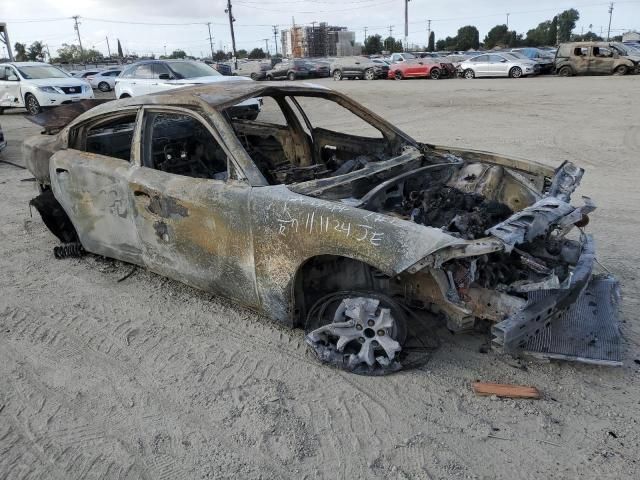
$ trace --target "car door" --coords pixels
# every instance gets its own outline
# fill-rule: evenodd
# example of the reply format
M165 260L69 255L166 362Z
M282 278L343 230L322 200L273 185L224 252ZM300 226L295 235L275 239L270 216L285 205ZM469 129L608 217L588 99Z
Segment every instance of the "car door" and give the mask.
M109 114L72 126L67 130L68 148L60 150L51 157L49 164L51 184L54 195L71 220L85 249L93 253L137 264L142 264L142 252L135 225L128 184L132 173L133 141L138 112L138 108L130 108L120 112Z
M594 46L590 48L589 65L589 73L593 75L599 75L610 74L613 70L615 60L613 55L613 51L610 47L600 46Z
M510 67L510 63L506 58L500 55L492 54L489 57L488 71L489 71L491 76L508 76L508 72Z
M489 60L489 55L482 55L471 60L476 76L487 76L491 74L489 66L490 65Z
M132 83L132 89L134 96L146 95L155 91L153 87L157 87L157 79L154 79L154 75L153 68L151 63L146 63L138 66L134 73L134 77Z
M286 77L291 66L291 63L287 60L283 60L283 61L279 63L274 67L274 71L273 76L275 78L279 78Z
M141 141L141 165L130 178L131 198L134 207L136 228L143 248L144 263L151 270L204 290L216 292L251 307L258 307L258 301L255 284L252 238L248 211L251 188L249 184L229 177L229 166L233 163L219 136L202 116L191 110L176 108L145 108ZM235 165L230 171L237 171Z
M22 106L23 102L20 86L21 86L20 78L13 66L4 66L0 65L0 107Z

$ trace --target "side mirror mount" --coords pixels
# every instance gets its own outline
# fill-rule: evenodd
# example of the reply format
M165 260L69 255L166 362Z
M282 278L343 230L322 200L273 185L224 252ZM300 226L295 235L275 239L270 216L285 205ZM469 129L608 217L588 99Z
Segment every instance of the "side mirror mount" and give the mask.
M159 75L159 79L164 80L170 80L171 78L171 76L170 75L166 73L163 73Z
M501 63L505 63L508 61L505 59L501 59L500 61Z

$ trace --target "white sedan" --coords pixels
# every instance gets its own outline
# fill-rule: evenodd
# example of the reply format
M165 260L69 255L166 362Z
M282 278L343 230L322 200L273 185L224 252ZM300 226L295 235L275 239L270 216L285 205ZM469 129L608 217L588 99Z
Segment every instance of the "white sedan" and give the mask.
M246 81L254 81L249 78L241 76L223 76L212 67L202 62L185 60L152 60L139 62L124 69L116 79L115 88L115 95L118 99L156 93L161 91L194 85ZM258 116L261 106L261 100L254 98L242 102L236 105L235 116L254 120Z
M492 53L490 54L484 54L467 59L460 64L459 70L465 78L470 79L477 77L504 77L519 78L536 74L536 63L528 59L523 59L508 53Z
M72 103L81 100L94 98L93 90L85 80L73 77L62 70L51 65L39 62L14 62L0 64L0 114L4 109L23 107L27 109L30 114L34 115L41 112L42 108L46 107Z
M87 76L86 79L94 89L96 88L103 92L107 92L115 88L115 81L118 76L121 73L121 69L115 70L113 69L100 72L93 75Z

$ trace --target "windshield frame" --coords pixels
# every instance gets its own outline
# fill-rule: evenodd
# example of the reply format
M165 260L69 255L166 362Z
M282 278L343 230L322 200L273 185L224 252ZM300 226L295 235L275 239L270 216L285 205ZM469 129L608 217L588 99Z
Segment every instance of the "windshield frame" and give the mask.
M207 64L203 62L191 61L177 61L165 60L164 62L173 73L178 80L185 80L199 78L209 76L222 76L222 74ZM186 76L175 67L180 66L185 64L188 68L199 67L203 66L206 68L201 68L201 75L191 76Z
M40 65L32 65L20 66L14 65L24 80L40 80L51 79L70 78L74 78L66 72L59 68L52 65L44 64ZM34 76L30 75L28 71L26 73L24 69L41 69L48 70L61 73L61 75Z

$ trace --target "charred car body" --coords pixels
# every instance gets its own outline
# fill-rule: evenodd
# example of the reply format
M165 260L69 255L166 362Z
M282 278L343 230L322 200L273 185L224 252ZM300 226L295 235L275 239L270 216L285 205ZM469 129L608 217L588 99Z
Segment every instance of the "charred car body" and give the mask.
M617 282L609 277L592 277L594 250L592 238L581 230L594 207L589 198L578 208L568 203L584 172L569 162L554 170L544 165L480 152L422 144L341 93L308 84L239 82L195 87L101 104L69 122L42 119L49 134L29 139L23 148L27 165L37 179L42 193L32 201L53 233L63 242L81 244L85 250L142 266L195 287L220 294L287 325L307 328L306 340L321 360L358 373L384 373L401 368L402 345L407 335L407 312L422 309L441 313L452 331L470 329L479 318L493 322L494 347L510 353L530 348L563 323L574 308L583 308L584 301L597 304L597 313L576 323L586 325L615 322ZM265 106L256 120L232 118L228 113L236 104L260 96ZM547 343L540 347L548 356L592 358L597 362L617 362L592 350L568 354ZM355 133L330 128L344 114L361 123ZM268 117L270 101L278 116ZM327 116L326 106L339 112Z

